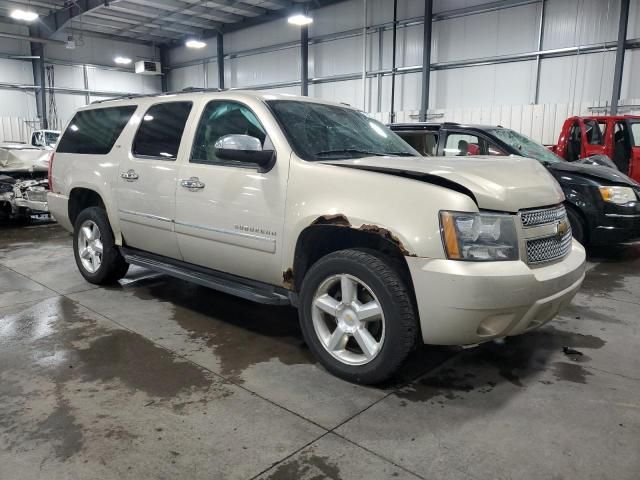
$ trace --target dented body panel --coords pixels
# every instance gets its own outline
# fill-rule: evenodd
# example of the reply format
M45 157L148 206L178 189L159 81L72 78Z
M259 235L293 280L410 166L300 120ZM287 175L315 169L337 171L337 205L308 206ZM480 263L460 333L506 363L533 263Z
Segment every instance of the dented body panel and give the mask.
M320 163L306 162L294 156L291 162L287 198L296 200L288 202L284 226L284 240L283 271L292 266L297 240L304 229L313 224L328 223L348 228L359 229L387 236L400 246L405 255L435 258L446 258L440 239L439 210L446 209L465 211L478 211L478 207L469 196L443 187L409 179L390 176L383 173L364 171Z

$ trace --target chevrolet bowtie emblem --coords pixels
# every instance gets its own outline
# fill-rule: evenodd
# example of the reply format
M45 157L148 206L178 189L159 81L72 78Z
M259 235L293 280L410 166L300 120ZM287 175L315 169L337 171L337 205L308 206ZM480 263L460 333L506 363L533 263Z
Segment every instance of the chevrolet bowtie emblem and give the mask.
M561 238L565 236L568 233L569 229L569 224L566 220L562 220L558 222L557 227L557 236Z

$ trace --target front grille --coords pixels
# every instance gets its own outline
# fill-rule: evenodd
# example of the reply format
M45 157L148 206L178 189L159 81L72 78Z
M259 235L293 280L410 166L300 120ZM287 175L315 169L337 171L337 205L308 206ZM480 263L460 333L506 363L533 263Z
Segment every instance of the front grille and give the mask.
M564 257L570 252L572 243L572 234L564 206L559 205L549 208L521 211L519 215L521 220L526 248L526 260L528 264L537 264L554 261Z
M526 241L527 261L530 264L546 262L561 258L567 255L571 249L572 239L571 229L562 237L555 236L530 240Z
M552 223L566 218L566 212L563 204L555 207L543 209L531 210L521 212L521 220L523 228L533 227Z
M25 193L26 198L30 201L45 202L47 201L47 191L45 190L27 190Z

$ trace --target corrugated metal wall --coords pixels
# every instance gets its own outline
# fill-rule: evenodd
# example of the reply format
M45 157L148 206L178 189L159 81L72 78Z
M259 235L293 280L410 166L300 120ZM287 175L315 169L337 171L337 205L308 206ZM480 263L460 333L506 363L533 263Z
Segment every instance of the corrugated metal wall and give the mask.
M438 69L431 72L430 113L433 117L454 121L497 123L516 128L546 143L555 141L562 115L590 113L589 107L606 105L611 97L615 52L603 50L595 52L541 59L538 104L534 105L536 98L537 63L534 56L515 62ZM363 0L351 0L313 11L314 23L310 26L309 73L312 83L308 89L311 96L348 103L371 112L388 121L392 77L375 73L392 67L392 32L388 27L393 18L392 0L368 0L366 68L369 76L364 87L361 78L363 59ZM506 8L436 20L433 25L432 62L437 65L516 54L532 54L537 51L542 1L532 1ZM225 35L225 52L233 57L226 61L226 86L231 88L258 87L299 94L299 87L267 88L269 84L297 83L300 71L298 41L299 29L282 20ZM546 0L541 50L590 46L616 40L620 0ZM397 74L395 109L399 119L416 120L420 101L421 73ZM423 25L414 23L397 30L397 68L409 68L421 65ZM622 94L624 98L640 98L640 50L630 50L626 55ZM172 70L170 74L172 87L202 86L202 66L186 65ZM436 16L453 10L496 3L490 0L436 0L433 5ZM423 1L399 0L398 20L418 19L423 13ZM640 0L632 0L628 39L640 37ZM277 46L278 51L265 53L244 52L267 45ZM186 61L174 54L174 66L178 67ZM340 37L342 32L351 32L347 38L327 38L332 35ZM208 56L215 56L215 47L208 46ZM344 79L339 76L350 75L358 78ZM631 104L634 100L622 100L622 104ZM217 78L214 70L208 78ZM191 55L188 60L203 58ZM322 83L313 83L314 79L322 79Z
M126 56L134 60L157 58L158 54L156 47L88 37L84 37L84 44L71 51L60 45L45 45L45 64L54 66L55 86L58 90L54 94L58 114L57 119L49 113L49 121L53 128L58 128L69 120L77 108L99 98L98 94L111 93L152 93L161 91L160 77L136 75L133 71L133 65L127 69L114 69L113 60L115 56ZM26 141L30 136L30 132L37 123L37 113L34 89L27 86L34 86L33 71L31 61L6 58L15 55L30 55L29 43L25 41L2 38L0 42L0 109L0 141ZM24 27L4 24L0 24L0 32L28 35L28 30ZM87 71L87 83L88 91L85 91L85 67Z

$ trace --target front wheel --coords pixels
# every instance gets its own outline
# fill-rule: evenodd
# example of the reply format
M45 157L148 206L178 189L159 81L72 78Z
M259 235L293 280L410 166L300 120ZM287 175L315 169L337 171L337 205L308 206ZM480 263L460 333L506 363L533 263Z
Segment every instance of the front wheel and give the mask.
M373 384L386 380L398 370L415 344L417 335L417 321L411 296L397 271L382 258L371 253L357 250L342 250L325 256L313 265L305 277L301 290L300 317L301 326L305 340L312 352L325 368L337 376L356 383Z
M74 254L77 266L83 277L91 283L100 285L112 283L125 276L129 267L116 246L113 233L109 224L108 218L104 209L97 207L91 207L81 211L75 222L73 242Z
M580 215L571 208L566 208L567 213L567 217L571 226L572 236L580 243L584 245L585 241L585 227Z

